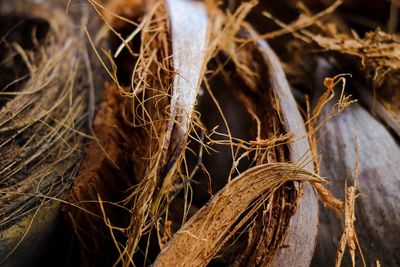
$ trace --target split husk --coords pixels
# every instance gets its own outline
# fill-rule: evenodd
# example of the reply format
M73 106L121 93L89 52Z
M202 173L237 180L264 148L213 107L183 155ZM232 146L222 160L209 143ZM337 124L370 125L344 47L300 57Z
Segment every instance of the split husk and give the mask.
M173 193L175 184L181 179L178 173L179 166L183 157L190 125L191 114L204 68L206 54L205 47L207 39L207 21L205 11L201 6L181 1L170 0L147 5L148 14L143 19L146 23L141 33L141 44L139 58L137 62L138 70L132 74L132 89L133 97L127 118L134 127L132 138L135 149L134 154L135 158L134 171L138 184L130 194L126 201L132 203L131 223L128 230L128 242L121 256L124 266L132 264L133 255L137 251L140 238L150 229L158 227L158 221L165 209L169 196ZM193 39L189 41L185 36L190 32ZM154 33L150 31L154 26L156 30ZM184 21L190 19L190 24Z
M248 264L274 265L279 266L284 263L296 263L302 266L308 266L312 258L317 231L318 215L317 197L308 184L304 189L302 184L298 185L287 183L272 186L271 191L264 196L263 191L243 194L237 190L251 190L252 186L245 184L253 178L249 169L249 178L244 174L231 182L215 196L176 233L159 255L155 263L156 266L173 265L184 266L189 263L202 266L210 262L212 258L217 256L225 243L244 227L249 228L244 246L245 251L234 257L231 263L227 257L225 264L243 265ZM283 161L302 162L307 169L313 171L311 155L306 132L283 72L276 57L267 44L257 39L257 35L250 30L248 37L254 38L250 43L233 51L238 56L232 56L236 70L222 70L226 84L224 90L232 90L246 107L256 129L255 148L261 150L252 158L255 165ZM273 138L286 132L296 134L281 144ZM263 72L268 73L268 79L264 81L260 78ZM236 85L229 81L230 77L235 77ZM258 186L269 191L269 186ZM214 88L210 90L222 90L224 87ZM231 51L223 51L230 56ZM300 202L298 196L304 194ZM265 178L267 184L271 178ZM239 163L234 160L234 167ZM295 232L302 232L301 237ZM223 201L230 201L228 205ZM238 162L243 155L238 157Z
M269 38L282 34L292 33L298 38L306 42L301 45L305 50L310 51L313 46L318 49L322 48L324 53L329 53L338 58L337 63L360 80L366 80L370 86L361 90L358 85L355 87L361 102L370 109L371 113L377 116L382 120L399 136L400 130L399 121L400 109L397 103L399 96L398 90L395 89L398 84L398 79L400 63L398 52L400 48L398 35L385 32L378 28L373 31L369 31L365 32L363 37L360 37L355 30L350 29L345 20L341 17L335 14L331 14L337 6L342 3L336 0L330 7L316 15L303 14L294 22L287 25L278 20L275 22L284 27L281 31L277 31L265 35L264 37ZM322 14L326 16L330 15L329 19L322 20ZM304 29L313 25L315 27L310 29ZM266 13L265 15L272 17L272 14ZM300 25L297 29L294 25ZM310 12L306 8L305 12ZM300 23L303 21L307 23Z
M379 205L374 208L364 203L363 192L374 194L361 179L371 174L363 168L366 164L378 168L361 152L367 147L379 153L378 142L368 144L367 137L372 129L364 125L370 121L379 129L375 134L384 136L395 149L398 145L388 132L358 104L352 105L342 119L331 119L341 129L339 134L328 124L321 128L317 118L324 122L331 114L333 103L326 106L317 104L313 112L307 111L307 131L279 61L268 45L243 20L254 6L254 2L245 3L231 13L221 13L213 1L203 3L177 0L159 1L115 1L108 2L106 6L90 1L104 18L108 28L113 60L109 73L115 84L105 86L106 94L97 114L95 129L98 140L92 142L69 200L75 204L67 209L71 223L82 243L81 253L86 265L112 264L125 266L153 264L157 266L228 265L309 266L313 257L318 228L318 208L316 195L310 183L317 189L321 200L334 211L324 211L321 218L336 223L321 231L319 248L313 264L339 263L346 244L354 254L357 244L354 228L354 218L359 229L367 208L375 212L382 210L388 215L398 215ZM328 55L321 47L337 58L336 64L347 70L342 61L357 62L350 69L365 77L371 88L386 88L386 93L378 94L378 114L395 132L398 109L388 85L396 85L397 56L386 62L387 57L396 52L396 38L378 31L362 38L340 35L336 39L332 28L324 26L320 19L333 11L340 4L337 0L332 6L316 15L310 13L288 26L279 22L283 30L261 36L268 39L291 33L306 43L299 48L307 48L306 60L317 46L319 53ZM352 173L358 161L355 155L354 134L346 131L356 125L365 134L358 137L360 150L358 184L332 183L329 188L344 201L337 199L320 184L324 182L313 170L336 181ZM300 70L298 65L284 64L289 76L297 75L297 83L312 91L323 86L309 87L316 65L310 64ZM105 261L95 254L106 248L114 251ZM367 242L366 231L358 234L361 247ZM351 102L346 96L345 101L334 104L341 110ZM367 217L366 222L375 232L374 226L380 222ZM328 131L341 138L333 140L323 139ZM372 245L382 243L380 234L374 234ZM365 258L371 263L382 254L377 253ZM338 172L330 167L334 161L342 167ZM395 168L388 168L383 174L393 175ZM219 128L210 127L216 116ZM372 94L373 90L360 89L356 91ZM395 226L389 223L388 228L395 232ZM319 80L334 75L326 73ZM344 262L349 266L350 260L345 256ZM330 88L324 97L331 97ZM306 100L300 93L297 99ZM337 148L332 143L346 146ZM334 216L343 216L342 222ZM387 185L380 187L389 192ZM355 195L359 188L362 195ZM399 157L392 151L394 159ZM303 107L309 108L304 100ZM320 164L319 153L323 156Z
M262 207L264 202L268 201L279 188L283 187L285 183L289 181L310 182L322 182L323 180L311 172L306 171L294 165L279 163L272 163L254 167L243 173L237 177L223 189L216 194L210 202L196 213L178 232L174 234L172 239L163 249L155 262L154 266L186 266L190 265L195 266L205 266L212 258L235 233L239 229L246 223L249 218L254 217L257 208ZM232 207L230 210L225 207Z
M326 9L315 15L307 7L301 6L303 13L297 21L285 24L270 13L264 13L284 29L265 34L265 38L272 38L278 33L292 34L297 40L290 42L291 53L293 62L288 61L285 69L288 73L293 86L313 95L314 107L320 109L320 95L328 97L332 96L332 91L324 92L322 81L338 81L331 78L338 73L352 73L353 78L347 81L346 90L341 93L336 89L335 98L330 100L318 117L316 128L318 136L314 154L320 157L320 174L332 181L328 187L334 195L343 200L342 207L334 213L324 208L321 214L321 225L317 249L312 266L331 265L340 266L344 251L343 266L350 266L355 263L351 260L356 251L360 249L359 254L355 258L358 264L365 264L363 257L368 265L382 264L389 266L398 266L398 259L393 255L388 256L389 247L397 247L398 235L392 233L398 232L397 195L398 190L397 167L399 159L398 150L398 110L397 99L398 91L395 85L398 83L398 34L389 34L379 29L371 30L361 37L354 31L350 31L347 23L339 13L327 16ZM330 72L324 72L324 64L317 64L317 57L325 57L331 67ZM360 98L360 103L351 103L353 98L346 97L350 93ZM340 100L346 100L350 107L344 108ZM305 108L307 99L301 96L297 99L303 102ZM347 242L351 254L347 255L348 251L342 242ZM309 78L316 75L315 84L311 83ZM338 109L345 114L335 117ZM310 24L298 23L302 19ZM356 197L355 207L348 207L353 203ZM318 15L326 13L324 19ZM354 221L358 235L354 232ZM311 123L307 120L308 130ZM360 193L356 195L356 186ZM358 176L357 184L353 181Z
M252 148L243 155L253 153L251 166L266 164L269 169L275 162L287 162L282 167L293 171L293 166L310 175L313 170L305 128L278 60L266 43L262 42L252 30L243 29L246 34L238 37L254 39L243 48L239 42L230 48L224 37L232 38L237 35L244 15L251 6L247 4L231 18L213 10L201 4L174 0L163 2L131 2L128 7L124 1L111 1L106 8L93 2L94 7L102 11L107 23L113 30L124 34L112 39L117 70L109 73L120 83L106 90L118 90L122 97L108 95L96 118L95 129L111 158L103 156L98 165L84 164L73 190L71 201L82 207L80 203L85 201L98 202L82 206L104 219L119 254L116 262L126 266L156 254L157 246L163 249L160 255L179 259L174 253L164 250L174 245L164 245L168 239L169 211L174 212L171 203L174 198L180 199L179 191L188 187L191 180L190 170L185 170L188 135L195 136L197 130L203 131L207 137L213 130L206 131L193 110L201 79L203 79L206 63L209 59L218 64L224 57L232 61L228 70L239 80L242 88L234 85L226 77L224 82L246 109L253 124L253 141L247 140ZM265 199L262 192L249 197L249 202L242 202L243 206L230 208L230 214L239 214L248 210L246 223L255 220L243 241L245 257L236 259L238 263L250 260L257 264L279 265L285 261L295 262L302 258L301 266L307 266L312 258L317 231L318 206L315 194L309 185L298 182L294 173L288 181L277 179L278 184L271 187L269 197ZM105 186L113 161L120 168L120 154L131 155L134 177L117 174L117 183L130 187L130 182L136 185L124 194L126 198L123 205L131 207L129 226L114 220L115 216L102 206L110 201L119 201L107 195ZM216 256L226 250L218 241L218 246L209 248L213 252L201 261L210 262ZM99 218L81 220L71 212L71 222L79 227ZM230 182L240 158L233 157L234 163L223 167L232 170L228 177L221 177ZM93 141L85 162L100 152ZM207 37L208 21L215 22L211 38ZM117 134L101 131L108 125L116 126ZM227 224L218 229L222 235L231 231ZM119 246L120 239L119 233L126 235L126 245ZM184 255L188 261L194 257L196 249L190 254ZM233 148L233 136L224 141ZM115 15L128 15L129 22ZM172 238L171 244L186 245ZM100 226L87 232L102 232ZM229 236L239 235L240 226ZM271 214L264 228L265 214ZM250 178L245 177L237 181L251 182ZM213 91L221 89L211 87L208 91L211 96ZM152 234L158 237L158 244L153 242ZM251 65L252 60L261 61L255 66ZM311 181L323 182L320 178L315 177ZM261 79L266 73L271 77L265 80ZM173 229L178 225L176 221L172 221ZM259 200L255 206L251 199ZM185 37L189 34L193 37L189 40ZM209 87L206 79L203 87ZM303 243L310 244L304 249ZM158 259L155 264L165 261ZM108 188L118 188L112 184ZM297 231L304 232L300 237ZM221 178L211 177L215 181ZM217 51L222 51L217 58ZM189 200L184 192L184 199ZM262 246L264 240L267 245ZM117 107L111 109L117 103Z
M400 66L400 58L398 54L400 47L398 35L385 33L379 29L375 31L366 33L364 38L343 34L332 37L328 37L306 33L317 45L329 51L334 51L345 57L339 62L348 61L355 61L357 68L346 66L345 68L350 69L351 71L363 76L370 84L368 88L357 86L355 90L357 91L361 101L369 108L372 113L377 115L382 120L398 135L400 134L400 125L399 121L400 115L400 109L398 103L399 94L396 88L398 84L398 78Z
M124 196L124 203L131 207L130 224L124 226L123 231L127 236L126 246L117 249L120 255L117 259L124 265L133 264L132 257L137 252L140 240L149 238L148 231L159 227L159 218L165 211L168 196L174 191L175 184L180 178L176 171L182 159L191 124L191 116L204 66L206 54L205 45L207 38L207 23L205 9L195 3L187 3L183 1L150 1L146 3L139 1L129 3L127 9L120 8L126 4L124 1L111 1L104 12L106 23L114 30L125 33L126 41L112 36L111 42L115 49L114 55L118 70L114 79L119 79L122 83L107 90L118 90L123 97L114 97L121 108L108 106L107 113L98 113L98 130L101 134L100 142L104 141L109 145L105 149L116 152L111 154L111 159L118 169L121 163L120 152L131 154L133 167L134 177L129 173L130 182L116 181L115 185L129 190ZM72 197L75 203L90 200L111 200L101 185L110 173L110 158L104 157L100 164L83 168L74 187ZM120 137L110 131L101 132L101 128L111 124L121 131ZM86 160L97 154L99 150L94 142ZM128 20L121 20L116 14L123 16L122 10L131 10ZM93 203L91 208L97 215L101 210L98 204ZM191 10L191 23L181 22L189 19L187 10ZM101 10L103 7L97 3L93 3L93 7ZM128 145L121 147L118 143L121 139ZM185 37L192 34L193 39L189 40ZM110 231L119 230L114 228L110 225ZM77 220L75 215L71 220ZM105 216L111 216L108 212Z

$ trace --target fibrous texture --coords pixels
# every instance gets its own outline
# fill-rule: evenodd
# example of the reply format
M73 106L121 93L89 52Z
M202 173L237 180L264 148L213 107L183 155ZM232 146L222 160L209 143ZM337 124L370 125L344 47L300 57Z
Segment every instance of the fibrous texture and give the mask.
M76 29L72 20L56 5L48 7L29 1L4 1L0 6L0 15L1 25L9 26L1 39L0 110L0 230L3 231L1 257L3 261L18 247L32 227L33 236L46 236L46 227L41 226L43 219L38 221L35 217L48 217L50 222L58 215L59 202L55 205L51 200L63 197L79 167L83 130L87 126L88 116L88 94L91 83L89 78L90 68L87 52L82 32ZM26 250L26 259L31 255L30 250ZM42 207L47 207L44 212L39 211ZM49 222L48 230L52 228Z

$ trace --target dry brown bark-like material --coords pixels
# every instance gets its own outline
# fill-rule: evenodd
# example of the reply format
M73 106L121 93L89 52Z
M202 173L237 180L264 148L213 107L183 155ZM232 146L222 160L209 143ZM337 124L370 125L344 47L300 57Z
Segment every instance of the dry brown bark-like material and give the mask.
M286 24L267 12L262 13L275 21L282 29L264 35L265 38L273 38L283 34L291 33L296 37L304 41L300 46L302 51L297 55L291 51L295 57L306 58L303 53L307 51L315 54L315 45L318 51L324 53L329 52L337 58L338 63L348 72L359 75L358 79L365 80L372 84L369 89L356 87L361 101L377 116L399 135L399 108L397 104L398 94L396 88L398 84L399 60L399 35L385 32L378 27L365 32L361 38L354 29L352 31L346 20L348 16L331 13L342 3L336 0L331 6L313 16L311 11L304 7L303 12L296 21ZM295 77L301 77L302 70L289 65L287 69ZM368 18L360 18L360 22L368 23ZM370 9L370 4L367 8L359 5L357 12L363 8ZM391 10L396 10L396 5L393 1ZM390 19L397 16L391 13ZM352 8L355 8L356 4L352 2ZM299 46L299 42L291 42L295 43ZM373 2L378 6L381 4ZM303 87L307 84L303 82Z
M80 183L76 183L73 197L77 204L85 198L100 201L94 205L85 204L86 208L103 217L116 250L116 263L126 266L154 261L155 266L223 264L230 265L309 266L313 256L318 228L318 208L316 195L309 182L322 183L322 179L311 172L319 167L316 149L309 145L315 141L306 130L278 59L269 47L242 21L254 3L245 3L232 14L225 15L216 10L211 0L207 3L208 11L202 3L177 0L159 1L116 1L110 1L105 9L93 1L93 6L101 10L112 32L110 40L117 69L110 71L117 85L110 87L96 120L99 139L110 155L100 157L95 165L89 164L101 150L94 141L88 150L87 159L81 170ZM221 96L230 95L216 92L228 89L248 112L244 118L252 125L248 131L252 137L243 140L232 134L224 113ZM340 248L341 252L347 243L354 250L354 209L355 187L349 187L347 199L330 203L338 215L345 208L346 226ZM223 130L205 127L201 114L194 111L196 98L202 99L198 91L202 78L205 92L216 109L205 113L222 116ZM208 158L212 159L214 145L228 146L232 162L216 167L230 170L226 177L218 177L213 166L202 162L202 153L209 153ZM129 206L129 223L115 222L112 209L104 209L103 200L116 201L106 190L122 190L125 186L126 192L117 194L125 198L124 205ZM187 221L190 207L190 192L197 182L207 186L202 195L212 195L216 182L221 190ZM111 163L121 164L125 155L130 159L134 170L122 170L112 184L106 187L106 182L117 170ZM84 225L92 222L85 214L71 213L72 222L77 217ZM316 43L317 37L302 29L302 38ZM189 142L200 142L199 154L187 148ZM194 154L198 164L191 170L189 154ZM306 19L307 26L312 26L321 16ZM178 210L183 214L181 221L170 213ZM104 227L88 231L93 235L99 235ZM368 55L356 55L370 59L372 51L360 49ZM332 197L326 190L321 195L328 199ZM115 126L116 130L105 130L108 124ZM210 71L204 74L208 58ZM206 177L206 182L195 180L199 177ZM120 232L126 237L117 237ZM196 172L202 172L202 176L197 176ZM175 233L180 224L184 225Z
M301 200L297 203L298 207L292 218L289 219L289 225L282 225L283 229L282 233L273 238L282 239L279 246L275 247L276 251L266 248L262 243L268 240L271 229L262 229L266 218L263 214L258 225L251 228L256 229L252 234L253 236L252 245L248 246L248 253L253 253L252 260L258 264L267 264L279 266L283 264L295 264L299 266L308 266L313 254L318 222L318 210L317 199L314 192L308 183L300 194L303 194ZM294 162L303 162L305 168L312 171L313 167L311 161L310 146L305 137L306 133L303 122L292 95L279 61L273 52L265 42L258 41L257 44L266 66L265 72L268 73L269 79L268 84L273 95L272 104L278 113L279 121L274 122L274 124L281 123L283 128L281 131L293 134L291 138L294 142L288 144L289 151L287 160ZM276 125L270 131L277 131ZM264 236L257 240L257 235ZM303 244L308 244L308 246L303 246ZM283 159L276 159L279 161Z
M89 77L90 67L82 32L76 29L72 19L64 13L63 7L49 2L38 4L33 1L2 1L0 8L0 17L2 28L1 50L0 79L1 83L0 124L0 215L1 247L0 252L1 264L34 264L32 253L37 253L37 249L45 243L55 225L59 209L59 203L51 201L63 197L79 167L83 130L87 121L88 104L85 99L91 84ZM25 237L36 245L31 248L23 243ZM43 219L37 221L36 216ZM2 27L9 26L8 30Z
M398 231L398 198L397 194L399 181L397 177L398 169L399 149L398 142L384 126L390 126L398 135L398 110L396 102L397 90L392 90L397 82L397 36L387 34L379 30L366 34L365 38L353 37L346 35L334 35L313 33L304 30L293 34L310 40L325 50L317 53L332 57L334 54L336 66L341 66L343 72L353 72L356 82L352 83L354 90L372 113L377 115L385 124L378 122L374 116L357 103L353 103L349 108L344 110L344 114L333 118L318 130L318 145L317 154L321 156L320 174L333 182L327 187L336 196L344 200L344 215L338 219L336 215L325 209L321 212L318 244L312 266L334 265L352 266L354 258L357 264L364 265L362 253L356 253L359 248L364 252L365 260L368 265L373 265L378 261L389 266L398 266L398 260L394 254L389 256L384 252L397 246L399 235L389 234ZM345 188L353 183L353 172L357 159L354 135L358 135L359 145L359 173L357 187L359 194L357 195L354 187ZM313 65L310 54L300 54L298 59L307 66L306 73L323 71L323 65ZM322 125L330 115L339 96L325 106L320 116ZM318 77L318 84L314 86L316 92L323 88L322 81L333 73L325 73ZM307 50L311 46L304 45L302 49ZM319 93L314 92L316 100ZM370 89L365 85L366 80L369 85ZM354 206L354 196L356 201Z
M112 31L110 40L118 70L115 79L120 79L116 88L125 99L117 102L119 106L114 112L117 119L121 133L131 149L121 148L125 153L133 158L133 173L127 174L136 187L126 186L125 204L131 208L130 221L129 225L121 230L127 235L126 245L122 247L116 243L121 256L116 260L126 266L133 264L133 255L138 251L138 247L143 235L147 238L150 230L155 229L160 233L159 224L160 217L165 211L169 196L176 191L175 185L180 176L179 172L191 124L191 118L199 84L205 70L207 31L207 19L204 7L196 3L176 0L163 1L110 1L105 9L96 2L92 5L103 13L107 24ZM153 248L157 251L157 245Z
M249 169L248 174L244 173L227 185L202 209L175 234L159 255L155 263L156 266L173 265L183 266L190 262L200 266L208 263L221 252L226 264L244 265L253 264L281 266L283 264L296 264L300 266L308 266L313 254L317 232L318 218L318 207L315 192L307 185L290 183L274 184L271 188L252 184L256 178L252 174L253 169ZM313 170L307 137L303 122L295 103L279 61L266 43L258 40L256 34L246 34L248 38L255 39L235 51L233 58L234 64L224 68L221 72L226 87L215 88L211 85L212 90L232 90L244 105L253 121L255 140L251 142L259 152L251 156L254 164L258 164L280 162L291 162L302 164L309 172ZM223 247L243 226L247 225L246 237L242 245L244 249L238 254L226 256ZM281 141L275 138L278 134L292 133ZM263 182L268 183L273 179L266 176ZM290 165L277 165L290 169ZM259 186L261 191L251 192ZM272 190L264 195L262 190ZM232 50L221 50L229 54ZM215 61L223 62L223 57ZM188 243L192 244L189 252ZM304 194L303 199L297 197ZM267 170L271 165L264 166ZM266 73L268 78L264 79ZM224 203L229 200L229 204Z
M398 137L399 125L398 119L399 109L397 104L398 90L394 89L398 83L398 35L386 33L378 29L367 33L361 38L355 35L327 33L327 24L318 21L323 33L303 30L294 35L303 37L324 49L319 55L335 57L335 66L340 66L343 72L350 72L354 74L353 90L360 99L364 107L357 103L352 105L343 115L333 119L320 129L318 140L318 153L321 153L321 175L331 177L333 181L329 188L336 195L344 200L345 184L346 179L352 184L351 174L356 161L354 135L358 135L360 155L358 188L360 192L356 202L355 210L356 226L360 246L364 253L367 264L372 265L378 260L389 266L398 265L398 259L393 255L388 257L384 251L397 246L399 236L390 233L398 231L398 202L397 189L399 181L397 177L398 169L399 149L397 137L385 127L391 128ZM321 215L321 227L314 265L318 266L325 264L333 265L335 261L335 253L329 253L339 247L339 255L344 251L343 240L338 244L343 229L334 215L325 210ZM357 239L354 234L349 244L349 248L354 251L357 244ZM331 111L334 101L324 108L321 119ZM350 266L351 260L345 253L344 264ZM313 67L321 72L323 68L320 64ZM358 262L362 262L361 256L356 258ZM345 229L349 223L344 219ZM341 264L338 257L335 264ZM318 80L322 81L324 77L320 76ZM376 121L378 117L383 123ZM331 237L333 232L337 238ZM315 88L323 86L318 84ZM302 49L307 49L306 44Z
M329 16L341 3L341 1L334 1L334 3L324 10L314 15L309 14L311 11L304 7L304 14L301 14L298 19L288 25L278 19L268 12L264 12L264 15L274 20L283 29L265 34L264 38L273 38L290 33L308 44L312 44L327 51L337 53L344 56L343 60L345 65L352 61L356 62L357 66L372 83L375 88L380 87L387 78L396 75L400 66L399 42L400 42L398 35L387 33L378 28L374 31L366 32L363 37L358 36L355 31L351 31L347 24L341 17L333 15ZM330 19L323 18L328 16Z
M199 3L172 0L164 2L131 2L131 8L126 9L134 23L114 16L125 2L112 1L105 12L108 25L124 35L112 39L118 69L115 75L121 82L113 89L118 89L125 101L109 94L100 111L98 119L107 121L106 109L111 114L110 121L117 124L124 141L130 147L118 147L133 158L133 172L137 185L127 192L126 204L132 207L129 227L119 228L109 225L111 235L122 230L127 236L126 246L115 245L120 254L117 262L126 266L138 261L139 252L145 251L144 259L171 237L168 213L172 198L190 182L191 176L187 171L184 157L188 136L197 117L192 114L200 82L204 74L206 61L216 49L222 51L213 61L218 65L227 57L232 57L232 63L218 75L243 104L252 119L254 140L244 141L249 147L242 156L251 153L252 165L257 170L275 175L276 179L271 180L260 175L252 179L253 168L225 187L228 191L236 184L239 190L256 190L254 194L246 194L226 211L231 224L237 226L233 232L228 223L208 232L213 245L207 248L210 252L197 260L201 263L210 262L214 256L229 250L224 245L231 237L235 238L247 223L250 227L241 243L244 249L242 257L236 254L224 261L243 265L249 261L255 264L270 264L278 266L285 262L307 266L311 260L317 231L318 208L315 194L309 185L305 185L302 181L322 182L320 178L312 174L313 167L305 128L278 60L267 44L255 39L241 48L241 44L230 46L223 37L225 33L232 38L239 31L242 14L251 6L247 4L231 19L220 14L210 19L215 23L213 38L207 39L208 20L205 6ZM93 198L94 194L110 176L109 172L99 173L107 159L103 157L99 164L91 165L87 162L83 165L81 177L74 188L77 203L85 197ZM173 236L171 243L165 246L156 264L164 263L163 257L184 263L191 262L204 248L204 243L182 258L177 256L171 247L184 247L188 245ZM107 149L112 149L115 135L100 132ZM233 155L233 166L222 166L232 170L230 176L236 172L236 165L241 160ZM232 136L228 140L218 141L232 147L239 145ZM99 151L94 142L88 152L88 160ZM150 237L152 229L156 230L159 244L154 244ZM257 39L256 35L244 29L244 38ZM119 105L111 113L109 101ZM193 220L206 220L199 212ZM111 153L111 159L118 161L118 154ZM237 221L239 214L245 215L242 221ZM202 171L208 174L207 167L201 166ZM104 216L107 223L109 213L105 212ZM259 186L271 182L270 187ZM222 241L215 236L224 236ZM208 80L203 86L209 87ZM209 176L210 183L215 178ZM195 226L197 232L203 230ZM218 27L224 32L221 36Z
M167 203L167 197L175 190L174 185L179 177L177 172L183 156L190 125L190 120L201 77L204 70L205 52L205 47L207 35L207 22L204 8L194 8L194 3L173 0L164 2L158 2L156 6L148 6L154 10L154 17L149 17L149 27L159 27L159 32L147 32L146 25L142 32L142 39L141 56L149 56L148 60L139 63L143 68L135 73L140 80L132 79L136 90L142 91L131 104L140 106L138 110L133 110L132 121L138 132L132 136L138 150L134 152L135 160L135 175L139 183L128 199L133 205L126 255L124 255L125 265L130 264L130 260L137 249L139 239L148 228L155 226ZM190 43L186 36L190 33L192 37ZM145 64L150 64L147 68Z

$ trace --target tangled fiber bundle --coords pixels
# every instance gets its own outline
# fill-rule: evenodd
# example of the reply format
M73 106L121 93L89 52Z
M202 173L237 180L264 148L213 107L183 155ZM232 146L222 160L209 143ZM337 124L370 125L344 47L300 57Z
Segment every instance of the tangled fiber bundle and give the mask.
M50 231L58 213L59 201L52 201L63 197L79 167L83 132L88 120L88 93L91 86L87 52L82 33L60 7L53 3L46 5L38 4L33 1L3 1L0 5L0 17L3 33L0 45L1 49L0 134L0 224L2 246L0 250L1 260L6 261L13 250L30 247L29 242L41 242ZM22 258L36 257L29 253L29 248ZM26 245L20 245L25 238ZM3 28L4 24L10 28Z

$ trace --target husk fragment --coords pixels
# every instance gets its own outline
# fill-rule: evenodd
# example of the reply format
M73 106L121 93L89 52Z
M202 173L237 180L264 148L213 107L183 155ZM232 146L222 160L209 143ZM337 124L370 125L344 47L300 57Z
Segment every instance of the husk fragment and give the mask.
M283 240L279 248L274 252L259 252L255 259L262 257L262 265L268 264L272 266L280 266L283 264L295 264L298 266L308 266L311 261L313 255L318 228L318 203L315 193L309 184L301 185L294 185L299 187L301 199L298 199L296 212L292 216L284 231ZM302 118L296 104L285 76L283 70L280 66L279 60L266 42L257 40L257 36L253 35L257 42L261 54L267 67L269 79L268 83L275 97L275 103L279 118L285 132L293 134L291 141L287 145L289 149L289 156L287 160L295 163L299 162L303 162L304 168L310 171L314 170L310 149L310 145L306 137L307 135ZM254 240L253 242L259 243L263 241ZM302 232L302 236L297 234Z
M332 6L312 17L308 14L302 14L298 20L290 24L285 24L268 13L265 14L283 27L282 32L287 33L291 33L296 37L304 41L300 46L308 52L314 50L316 45L323 53L333 55L337 58L337 64L343 68L350 71L355 75L357 79L366 81L371 85L368 89L363 86L356 86L356 90L363 104L367 106L373 114L377 116L382 120L399 136L399 124L400 109L397 103L399 92L395 89L399 82L398 76L399 70L399 39L397 34L389 33L385 32L379 28L365 33L364 37L360 37L355 31L350 29L344 20L339 16L331 13L330 20L318 18L319 14L328 14L332 12L332 7L339 1L336 1ZM308 26L315 26L309 30L304 29L305 27L297 28L292 25L302 21L302 19L308 21ZM275 37L273 33L264 35L267 38ZM289 67L290 72L297 72ZM306 8L305 12L309 12Z
M177 171L183 156L190 125L190 120L200 80L205 70L206 53L205 48L207 40L207 20L204 8L199 4L174 0L159 3L157 16L161 18L167 16L162 27L168 27L161 43L154 43L155 46L165 50L165 54L160 54L158 62L170 61L168 68L162 71L167 72L160 77L164 80L159 80L149 77L151 81L161 90L161 95L157 92L156 98L158 110L168 110L167 114L153 115L153 107L148 106L150 124L156 124L157 131L150 129L150 146L137 154L140 158L147 157L152 160L147 164L137 162L144 167L145 173L135 172L136 176L141 180L134 192L129 197L129 201L133 201L132 221L126 250L125 265L137 249L138 242L144 231L150 227L154 227L167 202L167 198L174 190L174 185L179 177ZM147 46L146 39L147 33L143 29L142 44ZM185 36L190 32L193 39L189 41ZM154 67L157 68L157 61L153 61ZM147 75L148 69L144 69L143 74ZM151 94L144 97L150 99ZM138 142L143 143L143 137ZM168 77L167 81L162 76ZM157 120L161 120L158 126ZM171 44L167 43L171 39Z
M279 61L272 51L243 20L256 2L247 2L231 13L223 14L213 1L206 1L207 11L202 3L176 0L160 1L122 1L111 1L103 12L107 24L116 35L114 80L122 78L111 90L118 91L123 97L112 96L115 109L108 108L118 132L105 134L101 142L107 143L107 136L111 136L113 145L118 151L111 159L119 165L121 154L128 155L134 168L121 180L119 176L116 182L129 190L119 195L125 198L123 205L130 208L130 224L122 226L102 203L107 194L95 197L95 190L106 191L104 184L110 176L110 163L95 165L94 185L90 190L90 199L98 201L95 213L102 216L118 252L116 264L124 265L146 264L155 259L155 266L223 264L230 265L309 266L313 256L318 228L318 208L316 195L309 182L313 182L321 200L339 216L344 213L345 226L339 248L338 265L346 244L354 254L355 247L354 214L356 187L342 187L340 192L347 191L343 202L336 198L320 184L322 180L311 172L320 170L319 152L315 134L332 114L323 112L321 123L317 122L321 109L332 111L332 106L324 107L333 95L334 84L340 76L326 79L330 87L312 114L308 113L307 131ZM359 61L363 72L375 87L384 85L396 72L396 57L386 62L385 57L394 52L388 36L378 31L363 38L344 36L334 37L335 29L325 25L318 20L332 12L339 4L337 0L329 9L313 16L309 13L290 25L283 25L284 29L263 37L270 38L290 33L315 47L337 52ZM252 139L243 140L232 134L225 112L220 96L240 100L249 115L237 117L248 121L239 125L246 125L250 120ZM223 130L205 127L206 118L196 111L196 99L202 100L203 91L199 90L201 79L211 101L216 110L204 113L222 116ZM230 150L222 166L208 165L202 161L203 148L211 161L215 145L226 146ZM190 209L192 189L199 182L208 203L197 212L197 207ZM305 71L289 66L294 73L310 81L307 71L316 67L310 64ZM210 168L231 169L226 177L216 177ZM344 102L338 101L340 111L351 102L345 95ZM188 154L193 154L197 163L192 171ZM394 116L386 121L395 130ZM246 159L249 165L247 172L241 173ZM200 153L194 152L194 143L199 143ZM214 195L215 187L219 188L227 181L226 185ZM210 58L209 71L205 73L206 63ZM93 154L100 153L98 148L88 152ZM362 136L360 146L365 145L366 139ZM312 31L328 33L326 36L316 34ZM335 256L337 246L329 249ZM382 48L377 42L390 43ZM217 90L231 90L229 95ZM355 166L350 160L345 167ZM93 235L97 235L102 231L98 228ZM305 176L296 179L298 172ZM124 20L115 15L128 16ZM258 170L264 175L253 175ZM196 181L199 176L207 181ZM102 168L109 169L103 173L99 172ZM327 173L337 178L337 173ZM108 117L100 111L100 117ZM117 237L122 232L126 237Z
M373 32L367 32L363 38L357 37L359 36L350 37L344 34L338 34L333 38L320 35L310 35L306 33L317 45L329 51L334 51L339 53L357 58L357 60L361 65L363 70L367 77L372 80L373 86L377 88L381 86L384 81L387 77L396 73L400 67L400 40L397 35L388 34L378 29Z

